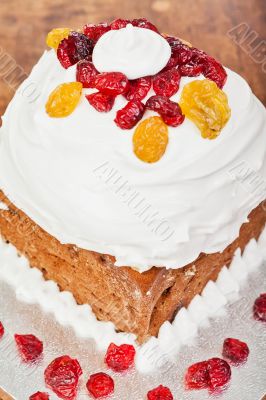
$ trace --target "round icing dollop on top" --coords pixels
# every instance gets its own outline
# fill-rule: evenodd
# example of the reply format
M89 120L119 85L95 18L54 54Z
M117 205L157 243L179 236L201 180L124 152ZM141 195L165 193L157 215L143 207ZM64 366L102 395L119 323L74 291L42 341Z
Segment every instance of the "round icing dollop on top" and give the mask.
M102 35L96 44L93 53L93 62L96 68L100 72L119 72L123 73L131 80L150 75L155 75L163 69L169 61L171 54L171 48L167 41L159 34L151 30L143 28L135 27L129 24L126 27L118 30L112 30Z

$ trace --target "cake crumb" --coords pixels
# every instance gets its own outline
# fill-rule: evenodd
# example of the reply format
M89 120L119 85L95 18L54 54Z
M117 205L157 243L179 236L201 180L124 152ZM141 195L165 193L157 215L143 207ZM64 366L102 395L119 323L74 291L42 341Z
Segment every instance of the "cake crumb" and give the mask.
M9 210L9 208L4 202L0 201L0 210L4 210L5 211Z
M196 267L194 264L191 268L186 271L185 270L185 275L186 277L195 276L196 272Z

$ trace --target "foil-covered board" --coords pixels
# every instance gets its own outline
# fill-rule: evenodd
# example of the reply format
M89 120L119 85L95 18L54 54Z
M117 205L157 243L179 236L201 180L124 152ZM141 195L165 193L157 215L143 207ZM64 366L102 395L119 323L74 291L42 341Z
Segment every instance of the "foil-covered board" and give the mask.
M175 400L206 400L210 399L231 400L261 400L266 393L266 324L253 320L252 306L256 297L266 289L266 264L252 275L241 291L238 299L225 307L224 312L210 321L209 325L201 329L195 342L189 345L181 347L178 356L167 365L148 375L141 374L134 370L123 375L111 373L107 369L104 363L104 354L97 350L94 341L78 338L71 328L60 325L52 315L45 313L38 305L30 305L17 300L14 290L7 284L0 281L0 320L4 321L6 333L4 337L0 342L0 388L17 400L27 400L31 394L37 391L48 391L52 400L58 399L53 393L45 388L44 379L44 369L53 359L63 354L67 354L79 360L83 370L83 374L77 400L84 400L90 398L86 389L86 382L90 374L101 371L110 373L115 381L115 394L109 399L116 400L146 400L147 392L160 384L168 386L173 393ZM188 366L195 362L213 357L220 356L223 340L228 337L235 337L247 342L250 349L250 355L246 364L240 367L232 367L232 377L230 385L217 397L209 395L207 391L186 391L184 387L184 375ZM16 349L13 337L14 333L32 333L43 339L45 349L43 359L34 366L28 366L21 361Z

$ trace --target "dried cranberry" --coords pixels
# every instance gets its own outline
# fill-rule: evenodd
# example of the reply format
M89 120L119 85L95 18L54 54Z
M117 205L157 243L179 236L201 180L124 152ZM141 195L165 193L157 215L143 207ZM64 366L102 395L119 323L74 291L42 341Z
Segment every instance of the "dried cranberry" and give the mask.
M162 71L163 72L171 69L175 67L177 67L177 62L178 60L173 56L171 56L166 66Z
M79 32L71 32L69 37L73 37L75 39L75 43L77 52L77 56L78 60L84 60L89 58L92 54L93 49L94 45L93 41L90 39L85 35Z
M166 125L173 127L176 127L180 125L184 122L185 117L182 113L182 111L179 105L177 103L179 110L179 111L175 116L171 116L165 115L162 114L162 118Z
M165 38L169 44L171 48L172 49L176 48L175 47L180 45L181 43L182 45L182 41L179 39L175 37L171 36L166 36Z
M152 390L147 393L147 399L150 400L173 400L173 396L169 388L168 388L161 385L160 386Z
M41 355L43 351L43 344L36 336L32 335L21 335L15 334L14 337L20 354L22 358L25 362L33 362L37 360Z
M179 40L175 38L168 38L168 43L170 44L171 50L171 57L166 66L165 69L166 70L170 69L178 65L181 66L179 65L187 64L192 58L193 53L191 48L184 44Z
M178 91L181 77L180 74L176 68L173 68L173 69L163 72L160 73L155 76L153 80L153 88L156 94L159 95L169 97L173 96L177 91Z
M186 386L189 389L209 389L212 391L225 386L229 381L231 377L231 368L227 362L219 358L213 358L206 361L200 362L193 365L188 368L185 378Z
M145 107L143 103L141 101L137 100L133 100L133 101L128 102L128 104L122 109L118 111L116 115L115 122L121 129L130 129L134 127L141 119L145 111Z
M237 339L230 338L226 338L224 342L223 347L223 357L230 360L231 361L235 364L243 363L247 360L249 353L249 349L246 343L241 341Z
M62 66L66 69L73 65L78 61L77 58L75 42L74 38L70 37L67 38L62 40L59 45L57 51L57 56Z
M96 25L92 24L88 24L84 26L84 34L89 38L95 42L97 42L100 37L111 29L110 25L106 23L101 23Z
M133 365L135 356L135 348L131 345L124 344L120 346L117 346L113 343L111 343L108 348L105 358L105 361L108 366L113 370L117 372L121 372L127 370Z
M153 97L149 98L146 104L146 108L154 111L161 115L164 121L167 125L173 126L175 127L179 125L183 122L185 117L182 113L182 111L178 103L171 101L168 97L162 96L151 96Z
M68 38L62 40L59 45L57 51L57 56L62 66L66 69L75 64L81 60L90 60L92 54L93 48L93 41L83 34L78 32L71 32Z
M229 365L226 361L219 358L213 358L208 360L208 388L212 391L225 386L229 381L231 377L231 369Z
M78 361L67 356L62 356L57 358L49 364L44 373L45 378L45 382L48 388L49 388L59 397L65 400L73 400L76 398L79 379L82 374L82 370Z
M3 336L5 331L4 328L4 327L1 321L0 322L0 340Z
M131 22L133 26L141 28L144 28L155 31L155 32L159 33L159 32L156 26L151 23L151 22L144 18L140 18L142 19L133 19Z
M188 64L180 65L179 68L178 68L181 75L182 76L195 77L200 75L203 71L203 65L199 64L195 64L194 62L189 62Z
M49 400L49 396L48 393L42 392L36 392L36 393L30 396L29 399L30 400Z
M185 381L187 389L204 389L208 388L208 362L206 361L202 361L204 362L200 362L196 363L189 367L185 376Z
M110 25L111 29L114 30L118 30L124 28L130 23L131 23L130 20L122 19L117 19L113 21Z
M172 51L173 56L174 56L177 61L177 65L180 65L188 63L191 59L192 57L192 53L191 48L184 44L179 44L181 45L176 45Z
M106 73L102 73L97 75L95 79L95 87L100 91L107 94L116 95L122 94L126 92L128 92L127 91L129 87L129 82L127 78L123 73L117 72L108 72Z
M227 79L227 74L225 70L221 64L216 60L212 57L208 56L205 61L204 64L203 75L204 73L205 78L209 79L215 82L216 83L218 87L222 89Z
M152 80L150 76L146 77L145 77L134 80L129 81L129 89L125 94L125 96L128 101L133 100L140 100L144 99L147 95L151 88L152 82Z
M94 86L95 77L98 73L98 72L91 61L82 60L77 64L76 77L77 82L81 82L84 88L93 88Z
M99 92L88 95L86 95L86 97L90 104L99 112L109 112L113 107L115 101L115 97L111 95Z
M254 304L253 309L254 318L257 320L261 321L266 322L266 293L262 294L256 299L256 300Z
M87 388L90 394L95 398L100 398L108 396L114 392L114 382L112 378L108 375L104 373L97 373L95 374L90 376L90 377L86 385Z

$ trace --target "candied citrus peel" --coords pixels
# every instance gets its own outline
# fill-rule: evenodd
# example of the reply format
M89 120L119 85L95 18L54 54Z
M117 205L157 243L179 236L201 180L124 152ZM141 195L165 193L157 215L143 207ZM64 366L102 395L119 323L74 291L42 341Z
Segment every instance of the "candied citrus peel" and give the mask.
M181 109L185 116L195 123L201 132L203 138L213 139L217 138L231 116L231 111L228 102L227 96L216 84L216 83L207 79L202 80L196 80L185 85L182 92L180 102Z
M69 28L55 28L49 32L46 38L46 43L48 46L49 47L56 49L57 49L59 45L62 40L68 37L71 31Z
M46 104L46 110L47 114L51 117L59 118L68 116L74 111L78 104L82 93L82 84L79 82L72 82L68 83L61 84L56 87L50 95Z
M134 151L137 157L141 160L148 163L153 163L158 161L162 157L165 152L168 142L168 127L164 122L161 117L155 116L147 119L140 123L137 127L133 136L133 143Z

